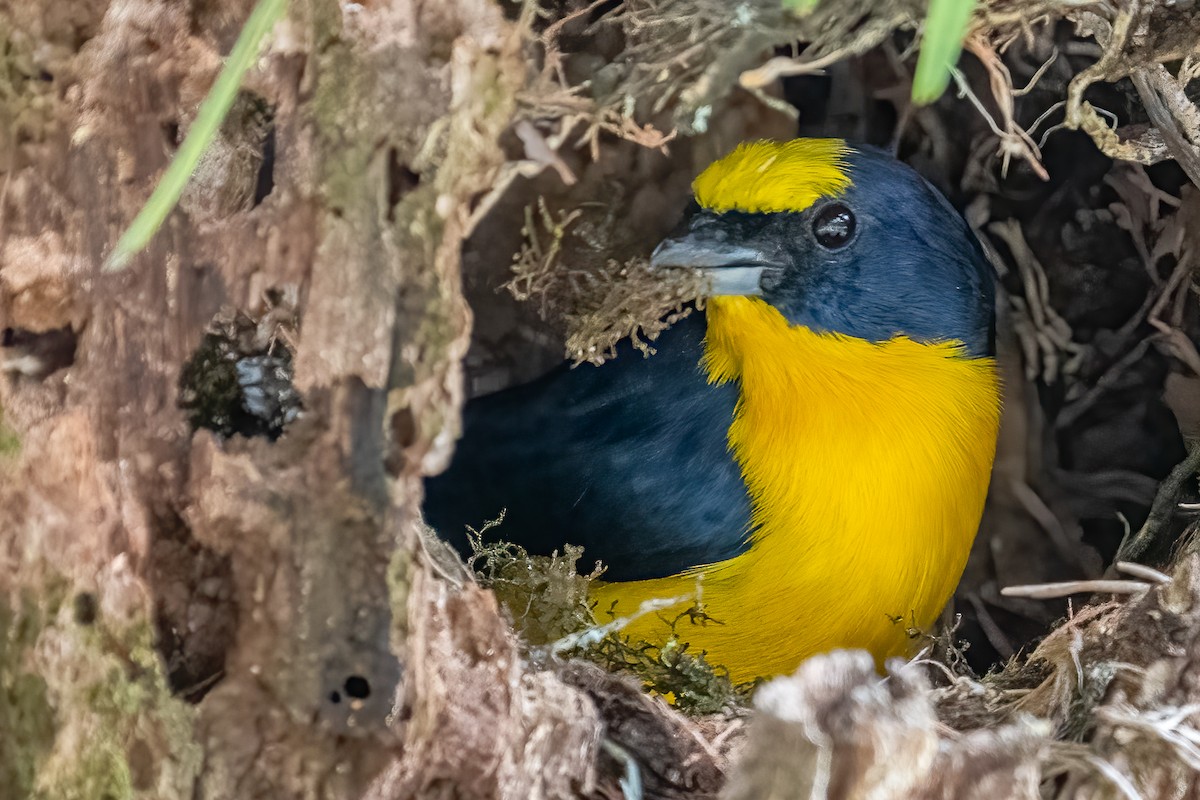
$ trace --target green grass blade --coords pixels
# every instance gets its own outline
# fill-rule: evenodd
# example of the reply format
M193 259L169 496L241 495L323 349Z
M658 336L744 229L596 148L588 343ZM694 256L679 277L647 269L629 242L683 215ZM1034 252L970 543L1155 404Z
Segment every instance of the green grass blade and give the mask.
M822 0L781 0L785 10L789 11L798 16L802 16L812 12L819 4Z
M104 266L106 272L118 271L126 267L133 256L147 245L176 204L203 154L217 133L236 97L244 75L256 58L265 37L286 10L288 0L260 0L246 22L217 79L201 104L196 117L172 161L162 176L150 197L121 237Z
M937 100L948 86L952 69L957 63L967 31L976 0L930 0L912 90L912 98L915 103L926 104Z

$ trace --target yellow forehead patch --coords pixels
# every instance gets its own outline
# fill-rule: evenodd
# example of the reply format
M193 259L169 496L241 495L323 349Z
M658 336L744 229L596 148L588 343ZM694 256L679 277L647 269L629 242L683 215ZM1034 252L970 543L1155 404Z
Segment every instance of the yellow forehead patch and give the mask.
M735 210L766 213L803 211L821 197L838 195L852 184L845 167L851 150L844 140L832 138L823 139L807 138L782 142L766 140L744 143L728 155L709 166L693 182L694 196L702 207L719 212Z

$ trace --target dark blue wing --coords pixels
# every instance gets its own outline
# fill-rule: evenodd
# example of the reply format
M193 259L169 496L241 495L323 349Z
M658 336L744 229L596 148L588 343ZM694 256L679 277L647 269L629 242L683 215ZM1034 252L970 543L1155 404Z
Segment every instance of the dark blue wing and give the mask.
M672 327L655 343L658 353L647 360L625 342L617 359L600 366L561 367L535 382L470 401L464 413L464 433L448 471L426 481L425 520L460 550L465 549L465 525L477 527L506 509L506 520L496 535L541 555L570 543L585 547L583 566L601 559L608 567L608 580L634 580L673 575L695 565L728 559L743 550L750 521L750 505L738 467L727 450L726 437L737 399L736 385L709 386L699 365L705 329L704 315L696 313Z

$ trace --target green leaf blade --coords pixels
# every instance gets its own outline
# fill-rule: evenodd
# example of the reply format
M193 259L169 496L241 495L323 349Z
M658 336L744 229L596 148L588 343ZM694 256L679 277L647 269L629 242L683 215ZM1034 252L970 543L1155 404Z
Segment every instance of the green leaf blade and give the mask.
M245 74L253 63L266 36L286 11L288 0L260 0L246 21L219 75L200 106L195 119L178 150L147 201L118 241L103 268L105 272L116 272L125 268L134 255L146 247L177 203L201 158L213 140L236 98Z
M928 104L938 99L948 86L953 68L957 62L969 27L971 16L977 0L930 0L912 91L912 98L915 103Z

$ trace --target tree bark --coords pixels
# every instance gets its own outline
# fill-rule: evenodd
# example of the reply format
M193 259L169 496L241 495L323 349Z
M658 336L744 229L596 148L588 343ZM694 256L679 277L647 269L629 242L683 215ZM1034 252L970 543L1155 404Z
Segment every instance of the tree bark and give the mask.
M1 404L6 434L0 481L0 781L17 797L210 798L243 797L563 796L589 787L597 739L596 711L581 693L548 676L524 676L513 641L489 595L431 576L418 539L419 481L448 457L455 429L469 316L459 288L459 257L475 205L491 189L505 157L499 145L528 68L518 27L490 0L403 0L362 6L322 0L293 3L179 205L148 248L121 274L100 271L112 245L152 190L253 4L234 0L77 0L0 6L9 51L5 76L0 324L6 331ZM303 411L277 441L192 430L180 406L180 374L209 331L273 350L291 344Z

